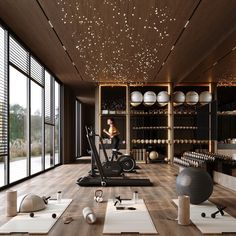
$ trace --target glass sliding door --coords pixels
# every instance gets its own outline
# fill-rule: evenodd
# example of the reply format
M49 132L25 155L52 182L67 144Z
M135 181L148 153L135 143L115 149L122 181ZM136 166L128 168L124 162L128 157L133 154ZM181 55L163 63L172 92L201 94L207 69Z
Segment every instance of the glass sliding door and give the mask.
M30 100L31 106L31 156L30 160L31 164L31 174L34 174L43 170L43 120L44 122L43 115L43 90L41 86L40 86L36 83L32 81L31 82L31 92L30 90L31 98L31 102Z
M9 139L10 147L10 183L14 182L27 176L28 171L27 167L28 165L27 160L29 155L28 150L28 142L29 144L28 136L28 132L29 128L28 123L29 123L28 114L28 82L28 78L23 74L14 68L15 67L10 66L9 77L9 89L10 93L9 100L9 135L10 141Z
M60 84L55 81L55 165L60 163Z

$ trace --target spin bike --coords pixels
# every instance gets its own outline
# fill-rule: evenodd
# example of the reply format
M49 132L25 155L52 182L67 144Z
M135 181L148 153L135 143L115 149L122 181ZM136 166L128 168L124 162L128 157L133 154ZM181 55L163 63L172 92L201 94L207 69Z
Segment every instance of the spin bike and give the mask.
M124 172L133 172L136 166L136 163L133 157L127 154L124 154L120 152L116 149L112 149L112 154L111 158L108 157L102 137L100 135L96 134L92 131L92 129L87 127L87 129L91 136L100 138L99 139L100 145L105 158L105 162L101 164L106 176L122 176ZM91 159L92 165L91 170L90 172L92 176L96 176L94 156L93 158L93 151L92 153Z

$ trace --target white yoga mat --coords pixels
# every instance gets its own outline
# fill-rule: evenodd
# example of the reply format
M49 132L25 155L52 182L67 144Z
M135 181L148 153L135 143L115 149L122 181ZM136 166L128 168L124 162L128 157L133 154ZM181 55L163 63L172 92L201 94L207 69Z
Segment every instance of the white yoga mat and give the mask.
M72 199L63 199L59 202L56 200L49 200L47 207L43 210L42 211L34 212L34 217L30 217L28 213L19 213L14 217L6 223L0 227L0 234L20 233L39 234L47 234L59 218L70 204L72 201ZM51 217L53 213L55 213L57 217L55 219Z
M139 199L135 205L132 200L122 201L122 204L118 206L121 207L134 207L137 209L135 210L116 210L116 207L115 207L112 199L109 199L107 204L106 213L103 231L103 234L114 234L129 233L152 234L158 234L158 233L154 225L147 208L143 200L144 199Z
M233 217L224 211L225 213L223 217L219 212L216 216L216 218L211 218L211 214L217 211L218 210L216 206L212 203L208 201L206 201L203 203L198 205L194 205L190 204L190 219L203 234L212 234L231 233L236 232L236 218ZM178 207L178 199L173 199L173 201ZM200 216L202 212L206 213L206 218Z

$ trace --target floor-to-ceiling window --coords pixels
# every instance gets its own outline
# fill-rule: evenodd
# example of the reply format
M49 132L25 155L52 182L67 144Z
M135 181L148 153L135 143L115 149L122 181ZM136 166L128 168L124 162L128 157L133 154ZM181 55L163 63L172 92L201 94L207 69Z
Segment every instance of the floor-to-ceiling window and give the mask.
M28 78L23 74L11 66L10 65L9 80L9 89L10 93L9 100L9 132L10 154L10 183L23 178L27 176L27 160L29 155L28 152L28 129L29 131L28 122L28 106L27 102L28 94Z
M61 163L60 146L60 91L61 85L49 71L17 40L5 29L0 26L0 188L9 184L45 170Z
M54 79L51 75L51 74L46 71L45 72L45 167L46 169L52 167L54 164L55 151L54 144L54 140L55 120L55 92L54 87L55 89L54 83Z
M43 117L42 107L43 97L43 89L39 85L32 81L31 82L30 92L31 94L31 130L31 149L30 147L31 155L31 174L33 174L43 170L43 121L42 123Z
M7 98L8 85L7 80L7 33L0 25L0 187L4 186L7 182L6 177L7 171L6 173L7 167L8 145L7 133L8 121L7 112L8 114L7 103L8 105Z
M54 137L55 143L55 165L60 163L60 85L59 83L55 81L55 139Z
M43 104L44 98L44 68L35 58L31 56L30 65L31 65L30 70L30 76L31 80L30 85L30 105L31 117L30 134L31 140L30 151L31 157L30 162L31 160L30 166L31 174L34 174L43 170L44 168L44 119L43 112L44 102Z

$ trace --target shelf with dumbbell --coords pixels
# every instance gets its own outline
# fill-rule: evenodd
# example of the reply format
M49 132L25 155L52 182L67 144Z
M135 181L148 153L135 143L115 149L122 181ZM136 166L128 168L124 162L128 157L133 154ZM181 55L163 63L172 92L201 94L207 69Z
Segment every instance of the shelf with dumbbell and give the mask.
M208 91L209 91L209 86L188 86L178 86L174 88L173 101L173 105L174 123L173 127L174 131L174 155L180 157L184 151L209 151L209 134L210 130L209 126L210 108L209 102L204 103L202 102L205 95L211 96ZM179 93L179 98L182 98L183 103L175 103L175 95ZM209 97L209 101L213 98Z
M131 149L135 157L140 161L140 156L145 156L145 161L150 159L150 153L153 160L161 161L166 157L167 153L167 147L169 143L168 136L168 131L170 128L168 125L168 106L169 96L167 91L169 87L165 86L142 86L138 87L130 87L131 98L130 115L130 139ZM168 101L164 103L160 103L159 98L165 99L167 97ZM138 104L133 102L139 100L140 97L140 100Z

